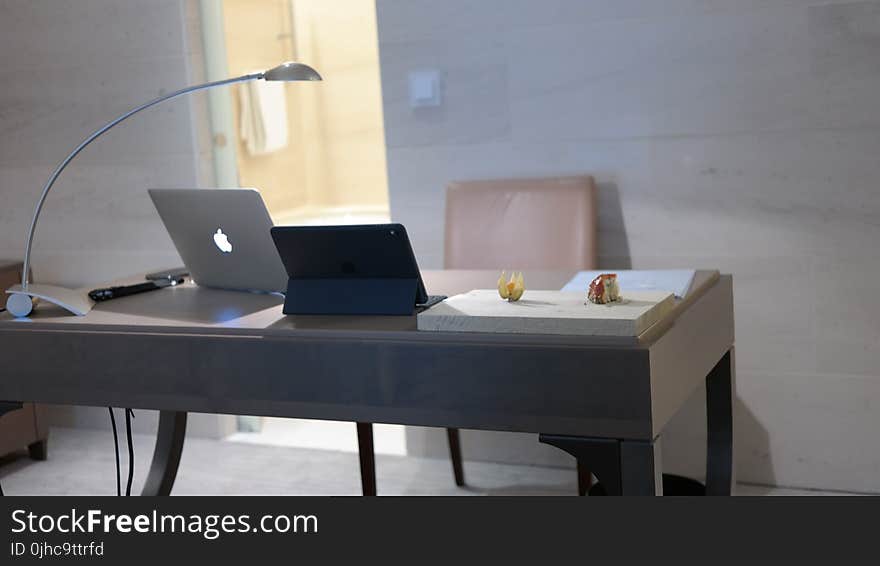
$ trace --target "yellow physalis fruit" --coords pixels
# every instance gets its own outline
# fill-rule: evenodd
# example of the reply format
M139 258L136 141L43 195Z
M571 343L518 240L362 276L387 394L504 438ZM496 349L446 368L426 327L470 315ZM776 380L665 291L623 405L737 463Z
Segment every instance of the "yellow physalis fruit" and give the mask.
M497 286L499 294L502 299L509 299L509 292L506 281L505 282L506 276L506 272L502 271L501 275L497 283Z
M498 281L498 291L501 298L512 302L520 299L524 292L524 279L521 272L513 272L510 279L506 281L506 272L503 271Z
M515 301L519 300L522 296L524 292L525 288L524 283L524 278L522 272L518 272L520 273L516 274L513 288L511 292L511 300Z

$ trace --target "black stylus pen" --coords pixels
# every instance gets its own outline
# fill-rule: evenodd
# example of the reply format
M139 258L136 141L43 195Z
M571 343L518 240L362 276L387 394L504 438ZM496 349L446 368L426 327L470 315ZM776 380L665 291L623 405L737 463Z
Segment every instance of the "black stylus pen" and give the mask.
M152 281L126 286L118 286L94 290L89 292L89 297L94 301L99 302L155 290L177 285L184 282L183 278L177 279L164 279Z

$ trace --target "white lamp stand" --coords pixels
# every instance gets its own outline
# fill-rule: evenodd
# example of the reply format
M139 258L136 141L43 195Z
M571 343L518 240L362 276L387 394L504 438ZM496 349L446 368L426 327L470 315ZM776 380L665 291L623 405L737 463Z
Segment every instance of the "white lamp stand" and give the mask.
M23 291L21 285L15 285L6 291L9 296L6 303L6 309L14 316L18 318L27 317L33 310L35 299L43 300L57 305L78 316L83 316L91 310L95 303L90 299L85 291L80 291L59 286L29 283L27 291Z

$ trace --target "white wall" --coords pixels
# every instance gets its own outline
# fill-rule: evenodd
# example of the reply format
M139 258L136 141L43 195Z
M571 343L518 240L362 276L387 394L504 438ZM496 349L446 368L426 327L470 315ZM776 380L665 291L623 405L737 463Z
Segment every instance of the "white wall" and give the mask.
M88 133L130 108L164 92L187 85L193 79L192 60L202 47L187 38L187 26L197 28L195 4L181 0L153 0L149 2L122 2L111 0L82 0L67 2L18 0L2 2L0 22L0 84L0 257L21 258L33 206L44 183L56 164ZM209 146L201 153L196 144L193 111L198 103L193 97L173 101L133 117L85 149L61 177L47 200L35 238L33 266L37 280L75 285L86 285L152 268L179 264L179 259L145 191L150 186L198 186L202 167L210 171Z
M152 0L148 2L123 2L116 0L78 0L72 3L49 0L6 0L0 4L0 160L0 258L21 259L34 203L53 168L88 133L130 108L170 90L183 87L200 78L201 48L196 0ZM126 275L180 264L180 260L145 191L149 187L210 185L211 167L207 128L201 126L206 118L203 99L192 97L170 102L129 119L84 150L59 179L45 205L35 239L33 267L36 280L71 285L89 285ZM68 409L53 410L53 421L64 425L107 426L106 410ZM221 434L222 424L212 416L191 419L191 430L210 435ZM139 413L136 429L144 431L155 427L155 416Z
M741 481L827 488L880 491L880 367L880 307L876 295L880 261L880 1L753 0L447 0L377 0L392 218L406 224L423 267L442 266L444 185L453 179L553 175L587 172L597 176L601 190L600 254L602 266L651 268L688 266L717 268L734 274L738 381L738 472ZM691 470L702 462L700 400L696 398L666 436L664 461L670 468ZM464 437L466 457L561 462L561 455L535 448L535 440L472 434ZM407 104L407 72L421 68L438 68L445 74L445 102L441 108L413 111ZM446 456L439 432L416 431L409 439L413 452Z

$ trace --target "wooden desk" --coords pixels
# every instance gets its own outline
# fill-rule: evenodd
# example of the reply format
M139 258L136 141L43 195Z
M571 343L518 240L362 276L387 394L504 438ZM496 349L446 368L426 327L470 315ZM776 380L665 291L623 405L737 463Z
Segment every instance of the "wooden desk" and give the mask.
M0 400L163 410L153 464L144 493L165 495L171 490L183 444L186 412L228 413L539 433L540 440L566 450L593 470L608 494L653 494L662 492L659 442L664 426L701 382L706 380L709 442L707 493L730 494L732 479L733 304L731 276L701 270L687 295L668 316L636 338L609 338L425 332L417 330L415 317L285 317L281 312L281 298L205 289L189 285L101 303L85 317L71 316L42 304L30 320L15 320L0 314L0 354L3 358ZM429 271L424 274L429 292L449 295L494 285L497 273L475 271ZM566 272L529 272L529 288L559 289L574 274Z

